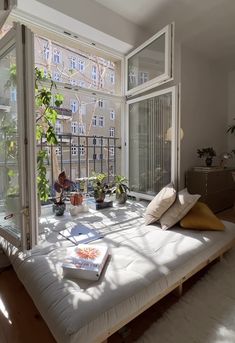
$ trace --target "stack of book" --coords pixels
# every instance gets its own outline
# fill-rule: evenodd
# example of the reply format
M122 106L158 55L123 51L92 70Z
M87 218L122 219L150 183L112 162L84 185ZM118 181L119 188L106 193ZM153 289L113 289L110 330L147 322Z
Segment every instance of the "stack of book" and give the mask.
M100 276L106 262L109 254L107 246L97 246L93 245L81 244L79 246L67 248L66 251L66 256L62 264L63 272L65 277L80 278L90 280L98 280Z

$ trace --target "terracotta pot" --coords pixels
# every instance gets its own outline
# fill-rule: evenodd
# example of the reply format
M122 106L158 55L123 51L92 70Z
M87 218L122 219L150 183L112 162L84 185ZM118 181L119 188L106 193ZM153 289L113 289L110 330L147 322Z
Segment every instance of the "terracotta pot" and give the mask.
M71 198L70 196L70 201L73 206L77 206L82 204L83 200L83 198L82 194L78 193L72 193Z

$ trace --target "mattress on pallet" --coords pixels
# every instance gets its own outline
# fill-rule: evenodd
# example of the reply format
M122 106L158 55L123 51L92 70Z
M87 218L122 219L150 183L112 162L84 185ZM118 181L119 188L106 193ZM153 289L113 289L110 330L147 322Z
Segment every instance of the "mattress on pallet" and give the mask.
M224 232L214 231L202 231L184 230L176 226L172 230L163 231L157 224L145 226L143 215L144 207L134 206L108 210L95 211L73 220L70 216L59 219L49 215L44 223L45 232L41 244L26 255L20 252L2 239L1 243L11 262L19 278L24 285L57 341L63 343L79 343L100 342L151 305L170 290L187 275L194 270L230 247L235 239L235 224L225 222L226 228ZM104 236L102 239L88 243L96 246L107 245L111 254L98 281L92 281L64 278L61 264L64 251L68 245L72 247L72 243L62 237L59 233L68 223L76 221L85 221L97 227Z

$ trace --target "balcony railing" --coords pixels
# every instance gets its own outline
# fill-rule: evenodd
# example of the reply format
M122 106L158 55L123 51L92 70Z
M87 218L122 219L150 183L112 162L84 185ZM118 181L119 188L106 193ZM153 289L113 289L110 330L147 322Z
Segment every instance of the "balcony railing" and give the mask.
M119 138L99 136L93 136L70 134L58 134L57 137L58 141L58 145L48 145L45 139L43 137L37 149L46 150L48 156L47 165L47 176L51 185L53 185L55 180L63 169L69 178L74 181L83 178L91 176L93 172L106 173L107 175L108 182L112 181L114 174L120 174L121 155L120 152L121 147L119 143Z

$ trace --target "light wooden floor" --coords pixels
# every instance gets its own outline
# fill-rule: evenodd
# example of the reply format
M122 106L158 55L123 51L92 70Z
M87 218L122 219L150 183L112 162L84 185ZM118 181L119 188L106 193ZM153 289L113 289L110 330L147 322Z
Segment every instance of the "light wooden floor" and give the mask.
M23 286L18 279L13 269L11 267L1 273L0 274L0 343L51 343L56 342L50 332ZM177 301L177 299L174 294L170 294L159 302L112 336L108 340L109 343L129 343L135 341L156 319L160 317L165 310ZM222 219L234 222L235 224L235 208L216 214ZM205 271L205 269L186 282L185 292Z

